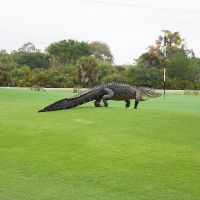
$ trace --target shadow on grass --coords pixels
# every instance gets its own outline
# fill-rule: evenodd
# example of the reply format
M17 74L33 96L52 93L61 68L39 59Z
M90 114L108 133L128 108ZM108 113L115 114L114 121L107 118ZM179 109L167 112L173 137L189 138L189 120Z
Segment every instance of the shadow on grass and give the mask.
M76 111L81 111L79 110L83 111L82 110L89 111L96 110L94 111L99 110L108 110L113 109L117 109L121 108L124 109L126 108L114 106L110 107L105 107L103 106L99 107L89 106L91 105L85 106L85 105L83 106L75 107L73 108L65 109L50 111L46 112L47 113L60 112L68 112L73 110ZM40 113L46 113L44 112L42 112Z

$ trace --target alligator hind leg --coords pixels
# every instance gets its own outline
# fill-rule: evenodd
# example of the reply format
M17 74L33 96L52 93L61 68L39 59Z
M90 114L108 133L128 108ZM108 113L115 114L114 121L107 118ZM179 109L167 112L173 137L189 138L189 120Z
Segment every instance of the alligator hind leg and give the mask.
M125 106L126 108L130 107L130 100L125 100L126 104Z
M95 107L101 107L101 103L100 105L101 101L101 99L97 100L96 99L94 103Z
M114 94L112 90L108 88L105 88L103 89L106 94L104 96L103 94L102 100L104 104L105 107L108 107L108 103L107 100L113 99L111 98L115 95Z
M137 109L138 104L141 98L140 93L138 92L136 92L136 96L135 101L134 109Z
M102 99L105 107L108 107L108 103L106 99Z

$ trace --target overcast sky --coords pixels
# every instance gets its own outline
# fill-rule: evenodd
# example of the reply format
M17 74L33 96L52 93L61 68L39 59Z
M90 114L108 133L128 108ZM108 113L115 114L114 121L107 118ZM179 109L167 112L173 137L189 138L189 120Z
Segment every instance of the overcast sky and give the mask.
M140 55L147 50L148 46L154 43L154 42L163 29L167 29L173 32L178 31L181 33L182 37L186 39L188 48L192 48L197 56L200 56L200 0L169 0L165 1L157 0L0 0L0 17L1 21L0 30L0 49L4 49L11 51L19 48L25 43L29 41L35 44L37 48L44 50L50 43L59 41L65 39L74 39L80 41L102 41L108 44L114 56L116 64L130 64Z

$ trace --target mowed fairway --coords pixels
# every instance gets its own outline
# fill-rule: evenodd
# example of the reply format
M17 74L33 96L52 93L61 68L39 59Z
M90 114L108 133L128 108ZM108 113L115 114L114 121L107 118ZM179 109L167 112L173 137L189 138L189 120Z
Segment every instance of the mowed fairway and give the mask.
M124 102L110 102L109 107L95 108L92 102L73 109L38 114L38 110L55 101L71 95L63 92L36 92L25 90L14 90L0 89L0 200L129 200L200 200L200 96L168 95L164 101L163 97L139 103L139 109L133 110L133 102L130 109L124 109Z

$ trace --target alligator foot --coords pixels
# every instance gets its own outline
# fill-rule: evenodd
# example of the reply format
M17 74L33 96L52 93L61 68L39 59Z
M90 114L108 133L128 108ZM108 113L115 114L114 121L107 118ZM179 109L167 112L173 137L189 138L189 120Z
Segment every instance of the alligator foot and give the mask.
M108 103L107 100L103 99L104 106L107 107L108 107Z
M94 103L95 107L101 107L103 106L99 103L102 101L96 100Z
M108 103L103 105L106 107L108 107Z
M138 109L137 108L139 101L135 100L135 101L134 109Z
M128 108L130 107L130 100L125 100L126 104L125 107Z

